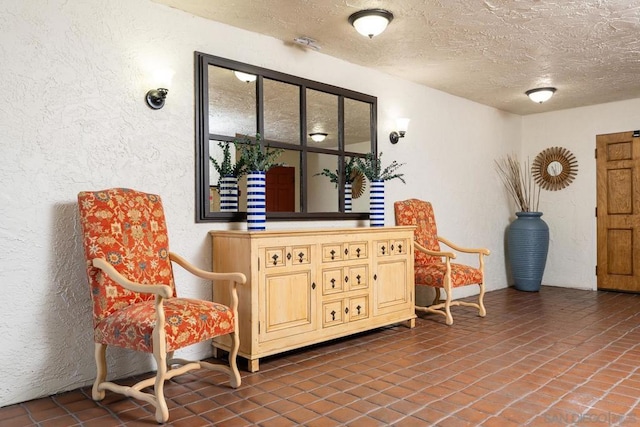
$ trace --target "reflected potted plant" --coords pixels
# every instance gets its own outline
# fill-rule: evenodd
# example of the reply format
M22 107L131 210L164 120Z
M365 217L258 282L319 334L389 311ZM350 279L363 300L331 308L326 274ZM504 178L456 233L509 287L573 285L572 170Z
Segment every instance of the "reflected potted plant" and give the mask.
M405 163L398 163L394 160L389 166L383 168L381 158L383 153L381 151L378 156L371 152L366 154L364 159L357 157L355 168L363 174L370 181L370 226L384 226L384 200L385 182L394 179L399 179L406 184L402 173L397 173L397 170Z
M353 182L357 175L356 164L356 159L353 156L343 163L344 179L344 195L345 203L344 212L352 212L352 188ZM330 182L335 184L335 188L337 188L339 183L339 170L332 171L326 168L313 176L324 176L329 178Z
M273 149L267 145L263 147L261 143L261 134L256 134L255 138L246 137L234 141L240 153L240 157L247 172L247 227L249 231L261 231L266 229L266 172L273 167L283 165L276 161L284 151L283 149Z
M220 141L217 144L222 151L222 160L220 161L212 156L208 156L214 168L219 174L218 187L218 191L220 195L220 207L221 211L230 212L238 212L238 180L247 173L244 160L240 155L235 163L232 161L230 148L232 144ZM237 152L237 145L234 140L233 144Z
M515 289L526 291L539 291L545 267L549 243L549 227L541 218L542 214L539 210L539 200L541 188L534 180L529 162L521 163L513 154L496 161L496 169L507 191L517 206L516 219L509 226L507 230L507 253Z

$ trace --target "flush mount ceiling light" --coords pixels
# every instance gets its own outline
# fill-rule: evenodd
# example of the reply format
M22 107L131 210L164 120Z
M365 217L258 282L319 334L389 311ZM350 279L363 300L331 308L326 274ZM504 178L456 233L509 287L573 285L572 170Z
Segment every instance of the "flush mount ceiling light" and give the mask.
M545 87L539 88L529 90L524 93L534 102L538 103L542 103L550 99L556 91L556 88L552 87Z
M309 135L314 142L320 142L324 141L328 134L327 133L319 132L313 132L315 133L310 133Z
M256 75L251 74L238 71L234 71L235 77L244 82L249 83L255 81L257 77Z
M368 9L353 13L348 19L351 25L361 34L370 38L378 35L384 31L389 23L393 20L394 16L391 12L383 9Z

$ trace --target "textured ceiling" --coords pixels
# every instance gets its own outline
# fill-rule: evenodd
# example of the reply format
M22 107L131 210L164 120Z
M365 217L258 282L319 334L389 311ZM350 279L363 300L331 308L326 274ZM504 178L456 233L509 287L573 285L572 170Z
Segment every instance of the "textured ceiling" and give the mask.
M372 68L455 95L521 115L589 105L640 97L640 1L635 0L277 0L152 0L202 17L293 43L294 38L305 36L316 40L322 53ZM396 17L384 33L372 39L361 36L347 23L348 15L367 8L383 8L391 11ZM523 94L527 89L554 85L558 90L551 100L543 104L535 104Z

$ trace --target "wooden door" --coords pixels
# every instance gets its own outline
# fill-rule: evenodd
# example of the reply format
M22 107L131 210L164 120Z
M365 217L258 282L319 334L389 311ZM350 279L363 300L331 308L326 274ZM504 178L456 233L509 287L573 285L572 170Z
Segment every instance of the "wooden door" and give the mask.
M597 193L597 285L599 290L615 290L629 292L640 292L640 131L600 135L596 136Z
M268 170L266 176L266 212L295 212L295 167L274 167Z

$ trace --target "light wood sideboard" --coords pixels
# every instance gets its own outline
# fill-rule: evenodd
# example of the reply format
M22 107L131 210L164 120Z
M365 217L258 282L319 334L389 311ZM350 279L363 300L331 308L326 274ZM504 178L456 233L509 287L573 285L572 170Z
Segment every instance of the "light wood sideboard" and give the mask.
M258 371L260 358L309 345L400 322L411 328L415 327L413 248L413 227L374 227L370 228L337 228L250 232L242 231L211 231L214 271L242 271L247 277L247 284L238 287L239 307L240 356L247 359L249 372ZM213 301L229 304L228 288L225 283L213 283ZM214 350L229 351L230 342L226 336L213 339Z

